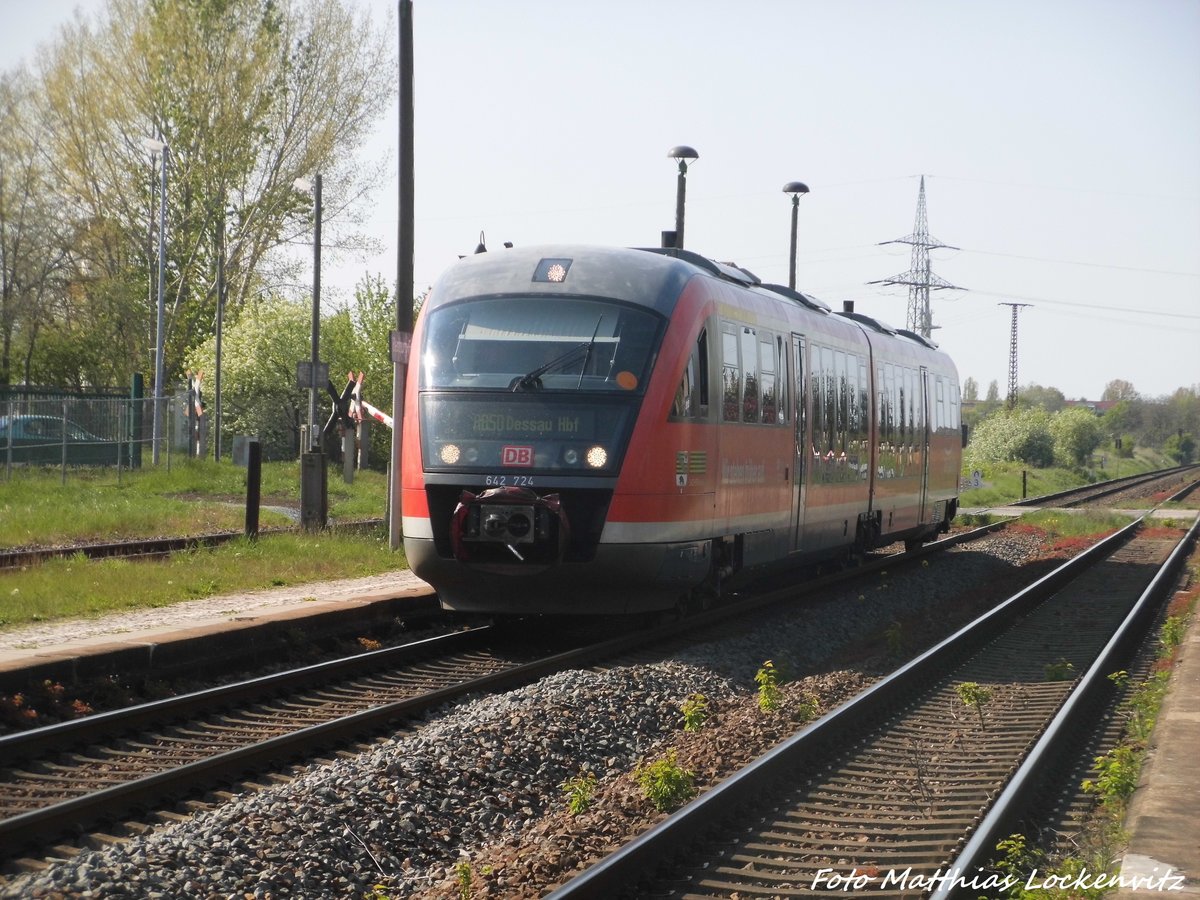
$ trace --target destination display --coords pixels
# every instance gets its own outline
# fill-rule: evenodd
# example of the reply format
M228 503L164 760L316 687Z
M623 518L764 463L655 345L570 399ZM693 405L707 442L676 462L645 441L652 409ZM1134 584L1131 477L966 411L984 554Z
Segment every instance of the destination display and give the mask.
M500 402L495 398L446 394L421 396L421 411L424 461L427 467L462 469L577 469L583 471L609 470L619 459L636 413L636 402L580 403L578 396L566 402L523 399Z

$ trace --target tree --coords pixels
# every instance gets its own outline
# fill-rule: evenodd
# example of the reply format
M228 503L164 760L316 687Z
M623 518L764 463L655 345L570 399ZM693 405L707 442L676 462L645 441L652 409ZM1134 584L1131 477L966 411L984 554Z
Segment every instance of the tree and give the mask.
M75 224L78 252L91 277L78 283L77 303L95 303L101 296L135 305L121 316L138 324L137 346L152 344L154 302L143 306L155 261L148 239L153 184L143 139L158 134L169 145L166 350L164 357L169 380L181 373L188 350L212 334L216 306L215 273L220 252L229 284L227 314L233 321L244 304L287 271L289 261L276 251L311 234L312 200L293 183L321 171L328 188L323 219L327 243L363 247L368 239L350 232L365 195L379 181L376 168L355 159L355 152L388 102L395 64L390 31L379 31L339 0L109 0L95 24L77 17L41 61L41 119L47 123L45 149L57 179L56 211ZM145 355L114 347L114 359L143 361Z
M0 385L11 384L15 375L22 381L29 382L32 353L41 329L51 321L52 293L59 286L65 263L64 240L49 200L46 166L39 148L45 132L35 106L33 82L25 70L0 74Z
M1045 387L1035 384L1030 384L1019 390L1019 399L1022 404L1035 407L1039 407L1051 413L1055 413L1064 408L1066 404L1065 395L1059 390L1052 387Z
M982 421L975 427L970 443L964 452L964 460L968 466L975 467L988 462L1022 462L1039 468L1050 466L1054 458L1054 441L1049 428L1050 416L1044 410L1019 408L999 412Z
M299 451L299 425L307 417L308 393L296 385L297 361L311 357L311 300L299 302L272 295L246 307L241 317L223 333L222 408L223 432L259 435L265 459L293 458ZM330 365L330 380L340 392L346 375L364 373L364 397L376 407L390 412L392 400L392 377L389 336L395 321L395 309L382 277L366 277L356 288L354 304L321 317L321 355ZM207 372L215 372L215 336L189 354L188 367ZM387 460L391 437L385 426L372 430L372 457L377 460ZM324 426L332 403L324 390L318 400L318 408L323 411L318 426Z
M1132 384L1123 380L1117 379L1109 382L1106 386L1102 395L1101 400L1106 401L1134 401L1140 398L1140 396Z
M962 401L965 403L976 403L978 400L978 384L973 377L969 377L964 380L962 387Z
M363 397L374 406L390 414L393 402L390 333L395 326L396 318L394 302L382 276L367 276L356 286L353 304L332 317L329 322L329 356L331 367L331 378L339 388L345 383L340 380L344 374L363 374ZM370 459L381 462L388 459L392 435L385 425L377 424L370 428Z
M238 319L223 331L222 406L223 431L229 435L240 434L256 435L261 443L265 459L295 458L299 451L299 427L308 410L308 393L296 385L297 361L309 358L311 331L311 306L273 295L247 305ZM210 373L215 371L215 341L213 337L188 355L189 368Z
M1196 450L1196 441L1191 433L1181 431L1167 440L1164 449L1166 453L1182 465L1190 464L1195 458Z
M1089 462L1092 452L1101 444L1102 432L1100 422L1096 415L1085 407L1070 407L1056 413L1050 418L1049 429L1054 441L1054 455L1061 463L1082 467Z

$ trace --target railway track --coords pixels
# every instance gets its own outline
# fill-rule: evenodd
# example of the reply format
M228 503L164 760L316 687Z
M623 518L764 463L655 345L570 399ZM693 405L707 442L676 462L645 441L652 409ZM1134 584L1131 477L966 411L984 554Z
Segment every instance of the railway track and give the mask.
M827 892L860 897L978 894L987 890L985 867L996 844L1041 795L1042 787L1097 704L1112 689L1105 676L1122 667L1196 535L1199 519L1183 542L1138 533L1134 523L1021 592L822 719L553 893L552 898L664 896L687 898L782 897Z
M498 649L493 629L487 626L102 714L0 738L0 843L8 853L53 840L56 836L194 792L198 787L235 779L248 771L313 754L321 749L367 735L384 724L401 721L474 691L499 691L537 677L579 656L510 640Z
M105 542L88 542L50 547L34 546L0 551L0 570L35 564L51 559L81 554L91 559L108 558L163 558L179 552L220 545L242 537L244 532L230 531L187 537L162 537ZM1125 492L1140 498L1148 497L1164 489L1162 483L1177 484L1191 476L1193 486L1195 474L1200 467L1191 466L1129 476L1083 487L1015 502L1010 505L1035 507L1054 506L1079 506ZM341 528L368 528L380 525L383 519L367 519L340 523ZM288 533L299 529L294 527L261 529L261 534Z
M117 834L130 835L149 826L123 822L127 817L140 816L143 809L167 810L151 814L151 821L169 821L176 813L198 808L195 798L204 798L206 790L216 789L200 806L210 806L247 784L252 789L284 777L275 773L293 771L282 762L327 757L333 747L354 750L364 739L373 740L371 720L396 724L420 709L420 698L414 698L410 711L373 709L353 722L324 725L307 723L306 736L296 738L286 735L261 739L243 750L223 748L210 760L201 759L178 778L162 771L154 773L138 788L116 784L96 802L83 797L68 799L53 812L32 811L45 820L27 819L0 832L0 846L10 847L10 837L18 838L27 849L24 861L10 857L5 869L8 873L42 867L40 854L63 860L70 847L54 848L55 835L90 828L96 836L83 841L94 847L109 841L107 822L115 821ZM40 775L59 774L55 767L74 763L73 757L82 757L87 766L108 768L108 757L98 752L102 746L140 743L155 748L142 753L162 755L155 735L164 730L197 731L202 738L214 729L208 726L190 727L184 721L171 726L164 724L169 716L162 707L142 711L152 725L136 724L119 728L112 718L107 735L90 746L77 735L72 738L74 749L68 750L46 729L40 739L49 741L38 758L34 752L25 753L19 769ZM644 655L650 646L682 641L674 624L643 632L632 643L618 638L559 655L558 659L543 660L542 675L563 668L584 668L602 663L605 667L619 663L622 654ZM760 597L741 609L722 609L688 621L700 634L697 641L712 640L714 634L728 634L729 624L721 624L722 618L756 614L753 610L783 599L795 599L795 587ZM295 715L297 708L305 713L329 700L344 701L342 685L330 683L329 676L314 669L308 676L318 686L314 692L320 696L307 702L294 699L281 702L287 716ZM539 673L531 669L523 673L501 674L496 683L447 687L431 704L439 705L462 693L495 692L508 686L504 679L510 677L512 686L539 677ZM211 721L224 736L241 716L228 702L211 695L193 699L211 716L187 721ZM257 713L263 693L274 693L263 684L246 687L242 705ZM854 576L897 566L898 560L893 556L855 570ZM995 526L938 543L949 545L981 535ZM847 580L845 576L821 579L812 590ZM429 670L444 668L433 656L420 663ZM916 557L938 552L940 545L927 545ZM8 760L10 745L0 744L0 760ZM504 655L515 657L514 648L505 644ZM10 772L1 772L0 782L8 781ZM93 804L93 812L84 812L86 805ZM476 639L489 644L489 637L483 636ZM395 658L386 665L395 667Z
M1168 500L1183 500L1196 490L1200 466L1190 465L1124 477L1015 502L1012 506L1025 507L1064 507L1069 508L1098 506L1115 507L1121 502L1143 502L1167 491L1172 492Z
M0 842L10 867L19 852L37 853L64 835L107 825L240 778L357 741L464 695L503 691L565 668L584 667L673 641L704 641L720 633L726 620L896 564L903 554L882 557L854 571L768 592L687 620L688 635L681 637L678 621L601 640L579 638L566 650L562 633L552 642L514 638L511 630L482 626L405 646L386 649L11 735L0 738ZM906 557L913 559L989 534L997 525L954 536Z
M34 546L0 551L0 571L44 562L48 560L81 554L90 559L114 558L137 559L161 559L176 553L219 546L245 536L243 531L227 531L187 537L161 537L102 542L85 542L49 547ZM373 528L382 524L383 519L365 519L339 523L338 528ZM302 530L298 527L260 528L259 535L292 533Z

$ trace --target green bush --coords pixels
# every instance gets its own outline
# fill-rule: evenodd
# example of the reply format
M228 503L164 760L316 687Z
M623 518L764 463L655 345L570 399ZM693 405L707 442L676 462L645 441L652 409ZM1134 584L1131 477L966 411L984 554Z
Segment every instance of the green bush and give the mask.
M1050 428L1051 416L1041 409L1019 409L997 413L978 424L964 453L964 463L969 468L979 467L985 463L1018 461L1031 466L1042 468L1050 466L1054 460L1054 440Z
M676 752L672 749L664 759L636 767L634 777L648 800L660 811L667 811L675 808L695 796L694 773L679 766L676 760Z
M1097 416L1085 407L1069 407L1055 414L1050 418L1049 427L1054 443L1054 454L1056 459L1063 464L1083 467L1087 465L1094 450L1100 446L1103 437L1100 422Z

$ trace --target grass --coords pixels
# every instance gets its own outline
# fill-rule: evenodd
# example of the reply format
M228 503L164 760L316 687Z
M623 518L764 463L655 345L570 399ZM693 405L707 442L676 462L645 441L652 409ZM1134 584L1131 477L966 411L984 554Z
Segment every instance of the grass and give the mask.
M318 534L294 533L264 535L254 541L241 539L221 547L178 554L166 561L87 560L81 555L0 573L0 628L142 608L166 606L176 602L252 590L376 574L407 567L402 552L391 552L384 529L344 531L334 526ZM81 469L63 486L58 471L22 471L10 481L0 483L0 548L49 545L121 538L193 535L216 531L241 531L245 516L246 470L207 461L190 462L124 476L118 484L115 473ZM359 472L350 486L331 470L328 486L330 518L357 519L383 516L387 477L377 472ZM299 506L299 463L263 464L262 505ZM260 526L292 524L287 516L262 509Z
M179 555L166 562L86 561L78 557L0 574L0 628L147 607L241 591L380 573L407 566L402 554L389 551L385 535L340 532L334 528L318 535L265 535L255 542L241 541L229 546ZM9 481L0 481L0 549L143 537L182 536L243 529L245 514L246 469L204 460L189 460L123 474L119 481L113 470L74 469L64 486L59 469L17 469ZM360 470L351 486L344 483L336 466L331 466L327 483L331 520L382 517L386 504L386 475ZM1013 464L984 471L987 487L963 493L962 506L999 506L1020 496L1021 465ZM299 461L263 464L261 488L262 506L299 506ZM1045 493L1080 484L1080 474L1066 470L1030 470L1030 493ZM1088 534L1100 530L1092 517L1063 516L1048 525L1053 532ZM1122 474L1159 467L1161 459L1120 460ZM290 517L262 508L260 526L291 525Z
M169 473L164 467L123 474L119 482L114 470L82 469L74 471L64 486L58 470L20 470L9 482L0 483L0 549L143 537L182 536L243 529L245 518L246 470L226 464L195 460L173 464ZM386 475L363 470L349 486L332 471L328 481L329 514L335 519L382 517L386 498ZM298 462L265 463L262 468L261 507L276 505L298 508L300 469ZM292 520L282 513L261 509L260 526L289 525Z
M402 553L390 551L383 528L368 536L334 530L318 534L292 533L264 536L257 540L240 539L218 548L177 554L165 561L88 560L80 554L15 571L0 572L0 628L70 618L83 618L136 609L163 607L178 602L244 591L384 573L407 567Z
M1103 459L1106 464L1084 472L1067 468L1036 469L1018 462L987 464L981 469L984 483L981 488L962 491L958 505L965 508L1003 506L1022 499L1022 473L1025 473L1027 497L1036 497L1076 487L1086 483L1122 477L1172 466L1173 462L1161 454L1138 448L1133 459L1118 459L1115 453L1098 454L1097 459ZM969 469L964 469L962 475L965 479L971 474Z
M1089 511L1066 512L1059 510L1047 509L1023 514L1020 519L1021 526L1039 529L1058 539L1068 538L1089 537L1113 532L1129 524L1132 520L1129 516L1103 511Z

